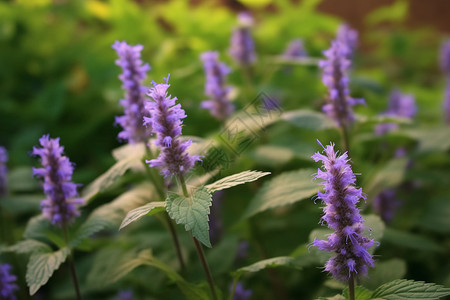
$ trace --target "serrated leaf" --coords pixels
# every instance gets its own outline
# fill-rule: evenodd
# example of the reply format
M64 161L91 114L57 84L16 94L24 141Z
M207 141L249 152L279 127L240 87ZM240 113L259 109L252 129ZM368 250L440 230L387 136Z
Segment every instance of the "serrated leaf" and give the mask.
M252 171L244 171L221 179L211 184L205 186L206 189L211 193L236 186L242 184L255 181L264 176L271 174L270 172Z
M359 286L359 285L355 287L354 296L355 296L355 300L365 300L372 299L372 297L371 297L373 292L369 290L362 286ZM349 299L349 294L348 287L346 287L343 291L343 296L347 299Z
M286 256L279 256L281 257L276 257L259 261L255 263L245 267L240 268L232 273L233 277L238 277L245 273L255 273L267 268L286 267L300 269L301 267L296 263L296 259L292 257Z
M192 192L194 193L188 198L173 193L169 195L166 201L166 209L170 217L175 220L177 224L184 224L186 231L192 231L193 236L206 246L211 247L209 236L209 227L208 223L209 219L208 216L210 212L210 207L212 203L212 195L204 186Z
M315 169L303 169L296 171L286 172L273 178L269 181L264 183L250 203L245 212L242 218L247 218L264 211L278 207L288 205L313 196L319 190L319 186L312 181L313 174L318 171Z
M361 285L370 289L375 289L383 284L397 279L401 279L405 276L406 272L406 264L404 260L395 258L384 261L377 261L375 268L369 269L368 276L360 278Z
M319 112L308 110L297 110L293 111L284 112L281 118L286 121L300 128L314 130L320 130L332 128L336 128L335 122L324 114Z
M27 240L20 241L14 245L8 247L8 250L14 252L21 254L33 253L38 252L50 252L51 248L46 244L36 240L30 239L25 239Z
M29 290L30 295L34 295L38 291L40 287L46 284L52 275L66 259L70 252L69 248L65 247L55 252L40 252L32 254L29 261L27 266L26 279Z
M151 202L139 207L132 210L128 212L126 216L123 220L121 225L120 226L119 230L120 230L125 227L131 223L136 221L140 219L142 217L148 214L152 215L160 212L165 210L165 202L161 201L159 202Z
M432 283L426 283L421 281L417 281L401 279L384 284L375 290L372 296L374 298L379 298L389 300L396 300L407 299L411 300L420 299L438 299L450 295L450 288L445 288L439 285Z
M117 228L127 212L139 206L152 200L152 197L157 195L152 184L144 183L124 193L115 199L110 203L101 206L93 211L83 224L79 227L70 243L70 247L75 247L81 243L84 239L101 230L108 229Z
M141 160L142 156L133 155L117 162L109 169L85 188L81 194L87 204L95 195L111 186L113 184L129 169L133 167L140 167L142 164Z

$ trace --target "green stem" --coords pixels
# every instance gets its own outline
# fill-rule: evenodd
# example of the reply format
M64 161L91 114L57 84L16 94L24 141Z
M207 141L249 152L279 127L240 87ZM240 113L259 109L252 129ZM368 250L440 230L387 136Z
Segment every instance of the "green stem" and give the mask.
M74 263L73 255L72 250L70 250L69 259L68 263L75 290L76 294L77 300L82 300L78 281L78 280ZM67 245L69 244L69 240L67 230L66 224L63 224L62 228L66 244Z
M354 277L353 273L352 273L348 281L349 289L349 300L355 300L355 292Z
M239 278L238 276L233 279L233 283L232 287L228 300L233 300L236 288Z
M182 273L185 273L186 268L182 254L180 244L173 221L168 215L169 214L165 213L165 217L168 225L169 231L171 235L176 252L180 267ZM154 172L154 168L149 168L145 163L145 168L148 175L152 181L156 189L161 201L165 201L166 196L164 191L162 179ZM146 146L146 152L149 159L154 157L152 152L150 146Z
M350 156L349 137L349 134L347 126L343 125L341 126L342 130L342 133L343 141L345 149L347 151L349 158Z
M213 299L216 300L218 299L216 293L214 285L214 281L207 262L205 256L202 246L198 241L192 234L190 231L190 234L194 242L199 257L201 261L202 266L206 275ZM184 177L180 174L178 177L183 193L184 197L188 198L189 196L186 185Z

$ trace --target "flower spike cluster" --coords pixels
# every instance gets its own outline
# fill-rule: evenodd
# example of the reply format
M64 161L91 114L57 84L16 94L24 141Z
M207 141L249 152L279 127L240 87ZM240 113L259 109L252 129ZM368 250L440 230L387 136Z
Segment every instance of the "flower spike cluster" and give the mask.
M333 143L324 148L325 156L318 152L311 157L317 162L322 161L324 166L324 170L319 169L315 178L323 179L324 192L318 192L318 198L322 200L325 205L322 219L334 232L328 238L328 240L319 240L315 239L312 245L317 247L321 250L337 253L325 264L325 270L331 273L336 280L346 281L352 276L361 276L366 274L369 266L373 267L374 263L373 259L368 250L375 242L362 235L364 228L364 221L356 205L361 199L366 199L361 188L355 188L356 178L349 163L347 153L340 155L336 155Z
M442 44L440 58L440 65L442 70L446 77L446 84L443 103L444 116L446 124L450 124L450 40L447 40Z
M17 284L15 284L15 282L17 280L17 276L11 274L10 272L12 267L8 264L0 264L0 299L11 300L15 300L16 296L14 295L14 291L18 290L19 288Z
M6 149L4 147L0 146L0 197L6 196L7 192L7 175L8 171L6 163L7 163L8 159L8 153Z
M143 117L148 115L144 107L145 99L144 99L147 88L142 85L142 81L146 78L146 75L150 68L149 64L143 64L141 57L142 45L131 46L124 42L116 41L111 47L117 51L119 58L115 63L122 68L123 72L119 77L123 84L122 88L126 90L125 98L119 102L124 109L124 116L116 116L116 123L121 125L123 129L118 135L119 139L127 141L132 144L147 141L151 134L151 128L146 128L142 122Z
M445 94L443 104L444 114L445 122L448 124L450 124L450 76L447 80L445 91Z
M47 135L43 135L39 140L40 144L42 148L33 147L32 154L41 157L42 168L33 168L33 175L44 180L43 185L44 194L48 197L41 202L42 211L44 216L49 219L52 223L61 227L71 222L76 217L81 214L76 208L83 203L83 199L77 197L77 184L71 182L72 175L74 169L73 165L67 157L63 155L64 147L60 146L59 142L59 138L52 139Z
M238 15L238 27L234 29L231 38L231 43L229 51L229 55L233 58L236 63L245 66L253 63L256 59L254 47L254 42L251 33L250 29L253 24L253 19L251 15L247 12L243 12Z
M342 24L338 29L336 37L338 41L345 45L346 47L346 55L347 59L351 60L353 58L355 50L358 44L358 32L350 27L350 26L346 24Z
M195 162L200 160L200 156L191 156L186 150L192 144L191 140L185 141L181 141L179 137L182 132L182 121L186 116L185 111L182 109L180 104L176 104L177 98L167 94L169 76L163 79L167 82L159 84L153 82L153 87L149 90L148 94L154 101L150 101L146 102L145 107L150 113L152 117L144 117L144 123L151 125L157 136L155 144L160 147L161 151L158 158L146 161L150 167L155 167L159 168L165 177L176 176L185 174L194 166Z
M226 76L229 74L230 70L225 64L219 61L219 53L214 51L211 51L202 53L201 58L204 64L204 68L206 77L205 90L205 94L210 97L210 100L204 101L201 104L202 107L209 110L213 116L220 120L224 120L234 112L234 106L230 100L230 96L231 88L225 85L226 83Z
M347 59L347 46L338 40L333 41L330 49L323 52L327 60L320 60L319 65L323 71L322 82L328 87L329 93L329 103L323 106L323 111L329 116L336 121L338 125L346 127L354 121L354 117L352 107L357 104L365 104L364 99L357 99L349 97L349 78L347 73L351 63L349 59Z

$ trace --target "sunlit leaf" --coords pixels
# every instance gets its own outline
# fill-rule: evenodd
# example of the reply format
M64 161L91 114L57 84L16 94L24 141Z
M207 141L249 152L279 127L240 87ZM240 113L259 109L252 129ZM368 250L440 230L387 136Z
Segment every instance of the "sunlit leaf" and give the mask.
M120 226L119 230L120 230L125 227L131 223L136 221L140 219L142 217L146 215L150 215L158 213L162 211L165 211L165 202L161 201L162 202L151 202L139 207L132 210L128 212L126 216L123 220L121 225Z
M234 174L221 179L211 184L205 186L206 189L211 193L221 190L229 188L242 184L255 181L262 177L270 174L270 172L252 171L245 171L240 173Z
M379 298L389 300L412 299L438 299L450 295L450 288L445 288L439 285L435 285L434 283L426 283L421 281L417 281L401 279L402 280L396 280L385 284L376 289L373 294L371 298Z

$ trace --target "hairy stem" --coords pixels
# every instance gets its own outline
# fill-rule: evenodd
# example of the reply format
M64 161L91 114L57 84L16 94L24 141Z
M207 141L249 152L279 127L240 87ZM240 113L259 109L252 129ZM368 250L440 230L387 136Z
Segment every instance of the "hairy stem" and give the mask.
M193 237L191 231L190 234L193 240L196 247L197 253L201 261L202 266L206 275L207 279L211 292L213 300L217 300L218 299L216 293L214 285L214 281L208 265L205 256L202 246L194 236ZM186 185L183 175L178 176L181 187L183 191L184 197L188 198L189 196Z
M355 290L354 281L354 277L353 273L352 273L348 281L349 289L349 299L351 300L355 300Z
M78 280L74 263L73 254L71 249L69 256L69 260L68 262L70 271L76 294L77 300L82 300L78 281ZM66 245L70 244L69 243L69 241L66 224L63 224L62 228Z

